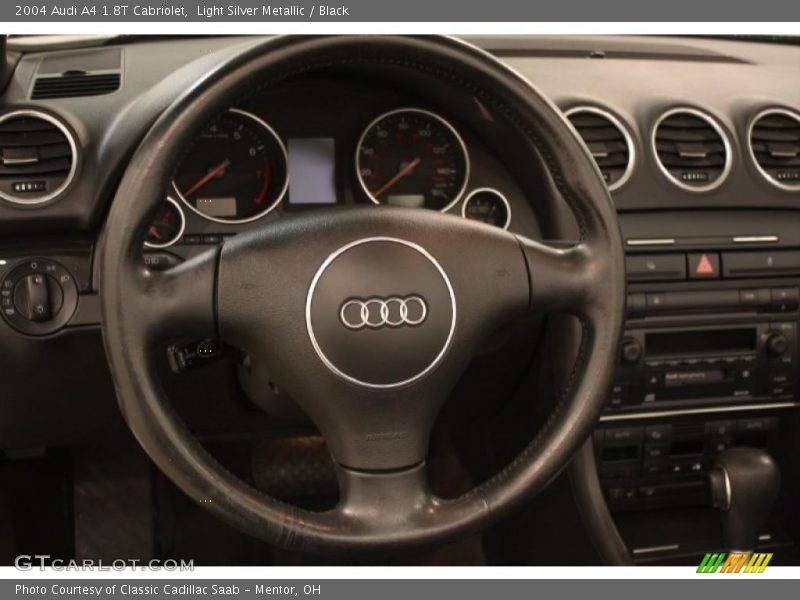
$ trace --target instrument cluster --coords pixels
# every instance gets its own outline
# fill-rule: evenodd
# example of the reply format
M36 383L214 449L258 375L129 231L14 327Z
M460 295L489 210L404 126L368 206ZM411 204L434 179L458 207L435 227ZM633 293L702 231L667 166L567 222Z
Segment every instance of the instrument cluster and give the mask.
M180 244L215 243L246 225L270 215L276 216L310 208L357 203L421 208L450 213L506 229L511 223L511 209L506 193L481 181L472 184L470 151L462 133L444 116L426 108L407 106L381 111L362 120L361 129L343 139L334 133L310 135L301 128L296 133L273 125L252 109L231 108L201 130L183 154L162 205L147 231L145 246L152 251ZM217 235L206 235L215 227L221 230ZM201 230L206 236L193 233Z

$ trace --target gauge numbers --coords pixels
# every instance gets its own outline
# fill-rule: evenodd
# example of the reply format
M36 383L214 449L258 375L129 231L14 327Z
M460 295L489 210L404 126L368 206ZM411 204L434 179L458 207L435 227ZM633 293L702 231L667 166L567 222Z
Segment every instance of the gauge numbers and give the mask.
M402 109L385 113L373 121L362 134L356 152L356 168L359 181L368 198L375 203L446 211L458 202L466 186L469 174L469 161L465 145L457 131L446 121L433 113L419 109Z
M189 147L175 174L173 185L175 192L190 209L208 220L224 223L245 223L258 219L272 210L284 196L288 183L287 156L285 146L273 129L265 122L253 114L236 109L231 109L205 128Z
M503 194L491 188L479 188L471 192L464 201L462 208L462 216L465 218L482 222L491 225L507 229L511 220L511 212L509 203Z

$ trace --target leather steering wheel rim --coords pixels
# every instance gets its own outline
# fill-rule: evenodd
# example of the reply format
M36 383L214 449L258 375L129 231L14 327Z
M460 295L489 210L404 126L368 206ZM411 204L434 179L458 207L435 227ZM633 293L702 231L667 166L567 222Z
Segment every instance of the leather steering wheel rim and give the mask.
M484 52L453 39L434 37L281 37L255 43L220 66L173 103L150 129L131 161L119 187L108 218L101 251L100 274L104 342L122 413L137 440L158 466L185 493L234 526L264 540L298 551L395 549L444 541L477 532L539 492L564 468L596 424L612 380L624 315L624 255L613 204L597 167L558 109L528 82ZM572 313L582 318L583 338L567 389L548 420L524 451L500 473L461 497L446 501L432 496L425 483L424 456L420 462L418 445L403 446L409 457L395 464L366 456L347 441L333 440L343 498L337 510L319 513L302 510L262 494L233 475L201 446L171 407L156 375L153 345L161 338L180 335L241 337L246 318L229 316L247 303L230 288L252 274L243 258L249 250L274 251L282 240L337 228L349 235L368 233L371 226L385 231L416 231L484 243L503 268L526 281L509 283L507 305L492 312L486 326L528 310ZM330 215L253 232L162 273L142 266L141 247L148 218L160 202L185 142L206 122L252 90L254 80L266 86L300 74L338 65L381 65L418 70L462 88L515 125L538 151L559 191L576 216L582 239L574 248L559 250L478 225L457 223L448 215L421 215L411 209L359 209L345 216ZM389 402L434 393L425 378L387 396ZM455 371L465 360L456 342L447 348L442 369ZM337 432L336 425L322 417L321 430ZM453 313L453 322L469 330ZM467 313L475 304L461 302ZM420 414L434 411L427 405Z

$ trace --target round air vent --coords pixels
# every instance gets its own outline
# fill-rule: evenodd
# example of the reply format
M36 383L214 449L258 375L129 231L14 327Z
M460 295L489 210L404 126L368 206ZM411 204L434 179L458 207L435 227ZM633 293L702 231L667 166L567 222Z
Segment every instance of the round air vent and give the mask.
M587 106L578 106L568 110L565 114L569 120L576 129L586 145L600 170L608 187L612 191L622 186L629 178L633 170L635 159L635 148L630 135L627 130L617 118L608 112L598 108Z
M781 189L788 191L800 191L800 115L784 109L768 109L758 114L751 123L748 136L748 143L752 157L759 170L769 182Z
M672 181L683 189L695 192L703 192L715 189L724 181L730 171L732 160L731 146L721 127L709 116L699 111L689 108L676 108L665 113L659 118L653 129L653 149L662 172Z
M57 119L43 112L25 109L17 110L0 115L0 198L16 204L33 205L46 202L58 196L70 183L76 171L77 149L75 141L69 130Z

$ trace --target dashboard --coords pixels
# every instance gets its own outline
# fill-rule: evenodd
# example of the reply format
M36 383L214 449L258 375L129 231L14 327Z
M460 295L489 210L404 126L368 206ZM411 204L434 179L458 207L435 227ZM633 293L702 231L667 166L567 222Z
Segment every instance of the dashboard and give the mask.
M570 121L596 163L617 208L627 258L628 316L616 382L594 437L599 485L638 561L666 560L699 551L710 537L704 476L716 453L733 445L757 445L773 452L786 473L797 473L800 281L800 47L754 41L691 38L553 36L468 38L539 87ZM4 389L0 412L0 443L4 448L67 445L116 435L122 429L101 344L96 256L111 201L130 157L165 107L222 61L254 43L252 38L188 37L16 52L7 88L0 99L0 303L0 375ZM176 162L161 205L143 234L143 260L152 268L165 269L259 225L301 212L354 204L420 207L481 221L533 239L568 243L578 238L578 226L539 158L534 161L506 121L474 96L391 69L341 67L300 75L278 85L255 81L251 93L206 124ZM250 412L224 413L220 402L193 404L192 428L214 432L258 425ZM763 543L790 547L796 526L797 477L791 477ZM202 374L177 403L187 407L205 387L242 384L241 372ZM173 352L172 368L217 356L219 349L200 339ZM674 527L641 525L657 510Z

